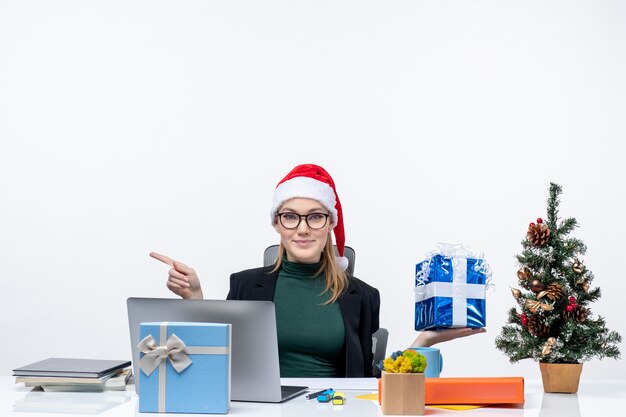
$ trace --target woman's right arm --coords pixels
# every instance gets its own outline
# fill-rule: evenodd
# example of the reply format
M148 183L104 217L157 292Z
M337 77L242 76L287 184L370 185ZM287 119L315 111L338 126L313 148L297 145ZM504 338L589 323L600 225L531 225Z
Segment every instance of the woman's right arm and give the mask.
M195 270L180 262L174 260L164 255L153 252L151 252L150 256L170 266L171 268L168 273L167 286L174 293L185 299L203 299L203 295L200 282Z

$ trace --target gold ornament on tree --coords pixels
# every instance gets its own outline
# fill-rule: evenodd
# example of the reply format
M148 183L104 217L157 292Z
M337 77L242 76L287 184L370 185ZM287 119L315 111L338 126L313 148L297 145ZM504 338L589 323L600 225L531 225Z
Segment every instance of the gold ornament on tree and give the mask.
M538 247L542 247L546 245L550 236L550 230L548 226L544 224L542 219L538 218L536 223L530 223L528 228L527 237L532 245Z
M585 293L588 293L590 285L589 281L588 280L584 280L583 284L582 282L582 287Z
M583 276L582 275L576 280L576 284L581 286L584 292L587 293L588 293L590 285L589 281Z
M531 282L530 289L533 293L537 294L544 290L545 289L545 285L539 279L535 279Z
M546 311L550 311L554 309L552 305L533 300L526 300L525 306L533 313L535 313L539 311L540 310Z
M583 263L577 258L576 259L572 266L572 270L576 273L579 274L583 274L585 271L585 267Z
M555 345L557 340L553 337L549 337L544 345L543 345L541 354L543 355L541 356L545 356L551 353L552 349Z
M520 298L522 294L520 290L515 288L512 288L511 286L511 292L515 299L519 299Z
M518 279L521 281L527 281L530 279L531 275L531 271L527 267L523 267L519 269L517 273Z

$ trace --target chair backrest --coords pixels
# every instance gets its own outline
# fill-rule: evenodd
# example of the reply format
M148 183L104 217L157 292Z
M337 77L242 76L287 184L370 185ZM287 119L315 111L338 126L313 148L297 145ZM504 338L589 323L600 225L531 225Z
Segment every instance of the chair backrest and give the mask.
M279 245L273 245L266 248L264 252L263 261L263 266L268 266L273 265L276 261L278 254ZM344 246L344 255L348 260L349 263L346 272L351 276L353 275L355 258L355 254L354 249L348 246ZM337 255L337 250L335 245L335 252Z
M386 349L388 338L388 330L384 328L379 328L372 336L373 366L373 375L378 378L381 374L380 369L376 366L380 361L385 359L386 355Z

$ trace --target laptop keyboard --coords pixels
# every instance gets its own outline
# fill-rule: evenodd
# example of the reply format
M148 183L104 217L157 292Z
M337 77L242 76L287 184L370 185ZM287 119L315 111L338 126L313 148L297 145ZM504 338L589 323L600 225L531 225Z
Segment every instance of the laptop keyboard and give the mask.
M281 395L283 399L287 398L294 394L299 392L303 393L306 391L306 387L300 386L281 386Z

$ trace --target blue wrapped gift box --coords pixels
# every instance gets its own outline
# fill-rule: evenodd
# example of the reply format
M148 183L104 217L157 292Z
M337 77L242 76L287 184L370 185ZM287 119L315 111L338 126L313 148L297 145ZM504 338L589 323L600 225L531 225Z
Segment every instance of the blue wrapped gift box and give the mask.
M140 324L140 375L139 412L200 413L227 414L230 408L231 324L180 322L152 322Z
M485 272L484 261L480 259L457 257L452 258L441 254L437 254L416 265L415 296L415 330L464 327L481 328L486 326L486 304L485 297L487 276Z

